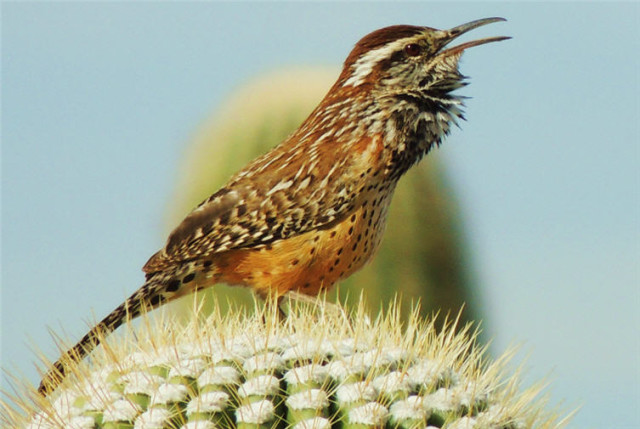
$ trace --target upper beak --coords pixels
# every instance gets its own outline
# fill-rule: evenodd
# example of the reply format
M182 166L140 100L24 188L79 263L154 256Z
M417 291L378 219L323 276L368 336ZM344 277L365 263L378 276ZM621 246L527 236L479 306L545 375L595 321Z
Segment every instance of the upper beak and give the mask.
M498 17L493 17L472 21L452 28L448 30L440 30L436 32L436 39L441 44L440 48L442 48L461 35L471 30L495 22L506 21L506 19ZM488 43L509 39L512 37L500 36L479 39L467 42L442 51L441 50L440 55L448 56L449 55L460 53L468 48Z

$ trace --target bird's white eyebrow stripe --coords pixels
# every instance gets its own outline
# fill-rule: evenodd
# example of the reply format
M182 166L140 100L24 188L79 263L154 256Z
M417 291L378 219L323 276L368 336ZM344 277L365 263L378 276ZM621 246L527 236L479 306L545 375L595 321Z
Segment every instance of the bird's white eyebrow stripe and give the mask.
M394 52L411 40L415 39L415 37L410 37L397 40L367 52L359 58L351 67L353 71L350 77L344 82L343 86L358 86L362 84L367 76L372 72L376 64L390 56L392 52Z

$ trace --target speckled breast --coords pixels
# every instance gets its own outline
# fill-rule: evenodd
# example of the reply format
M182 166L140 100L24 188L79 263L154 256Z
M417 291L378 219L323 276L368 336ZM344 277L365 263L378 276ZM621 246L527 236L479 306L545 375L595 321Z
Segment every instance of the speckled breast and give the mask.
M262 296L275 292L281 295L292 290L307 294L314 295L328 288L338 281L347 277L358 270L370 260L378 248L385 228L388 208L394 187L386 187L384 191L373 192L360 196L357 207L345 217L322 228L312 231L256 249L243 249L226 252L217 256L215 264L219 274L219 281L234 285L242 285L251 287Z

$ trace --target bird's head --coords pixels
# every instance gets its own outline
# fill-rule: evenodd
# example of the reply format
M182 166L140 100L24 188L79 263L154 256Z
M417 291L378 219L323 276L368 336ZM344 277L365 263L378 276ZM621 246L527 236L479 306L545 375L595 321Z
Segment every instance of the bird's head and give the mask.
M344 119L340 124L347 130L352 129L355 137L351 136L354 141L360 141L358 135L374 136L381 134L385 151L385 176L396 180L435 146L439 145L459 118L463 118L462 107L462 97L452 92L466 84L465 77L458 70L459 59L466 49L488 43L509 39L502 36L477 39L450 47L451 42L464 33L484 25L505 20L496 17L476 20L447 30L440 30L428 27L398 25L379 29L363 37L355 46L345 61L342 73L317 112L330 127L335 123L326 119L336 116L333 106L339 106L345 112L337 116Z
M464 85L464 77L458 70L458 62L464 50L474 46L508 39L508 37L492 37L474 40L452 47L447 47L454 39L471 30L490 23L505 20L502 18L488 18L473 21L447 30L438 30L434 28L404 25L391 26L374 31L360 40L346 59L342 73L336 85L343 90L372 93L377 96L416 95L446 96L450 92Z

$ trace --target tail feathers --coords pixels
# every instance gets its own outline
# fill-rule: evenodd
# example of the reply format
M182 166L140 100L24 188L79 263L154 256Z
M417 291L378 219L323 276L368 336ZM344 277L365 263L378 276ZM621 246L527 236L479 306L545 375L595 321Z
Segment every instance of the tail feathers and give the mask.
M182 287L185 279L189 280L193 278L188 270L183 269L179 272L168 275L164 273L155 273L148 275L147 280L143 286L134 293L122 304L96 325L74 346L63 354L51 367L43 377L37 391L43 396L46 396L57 388L67 375L72 365L79 362L96 348L105 337L127 321L137 317L144 311L148 311L158 307L178 297L190 292L192 288Z

